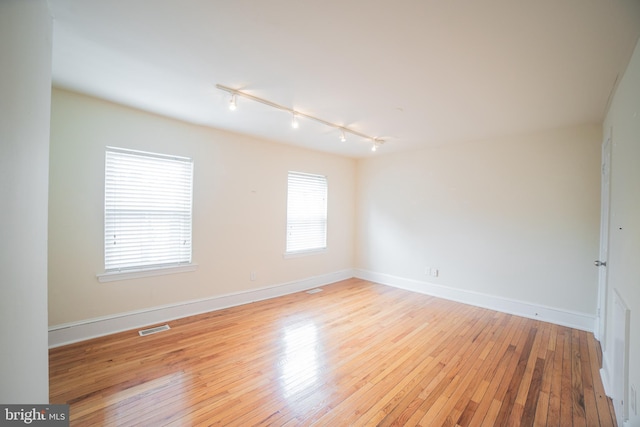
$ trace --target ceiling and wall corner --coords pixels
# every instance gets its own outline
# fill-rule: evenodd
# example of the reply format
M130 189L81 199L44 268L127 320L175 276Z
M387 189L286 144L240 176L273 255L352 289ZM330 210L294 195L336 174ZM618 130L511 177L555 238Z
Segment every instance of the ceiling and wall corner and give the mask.
M271 2L190 0L184 1L108 1L48 0L54 17L53 76L54 85L185 121L356 158L458 142L478 140L578 125L602 123L610 94L619 74L623 71L640 32L640 2L633 0L592 1L575 0L523 2L488 0L474 2L354 1L301 2L281 0ZM239 102L236 112L228 111L228 94L215 89L216 83L225 85L388 141L376 154L371 152L369 142L353 137L342 143L337 132L313 122L301 121L299 129L291 128L288 114L248 102Z

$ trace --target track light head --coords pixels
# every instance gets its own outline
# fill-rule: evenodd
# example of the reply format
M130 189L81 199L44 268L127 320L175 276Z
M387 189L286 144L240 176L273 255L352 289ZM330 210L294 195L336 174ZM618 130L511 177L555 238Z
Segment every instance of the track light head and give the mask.
M299 126L299 124L296 113L294 111L292 114L292 119L291 124L292 128L297 129Z
M345 142L346 140L346 138L344 130L341 130L340 136L340 140L341 142Z
M237 108L236 99L236 95L235 93L231 95L231 98L229 102L229 109L233 111L235 111Z

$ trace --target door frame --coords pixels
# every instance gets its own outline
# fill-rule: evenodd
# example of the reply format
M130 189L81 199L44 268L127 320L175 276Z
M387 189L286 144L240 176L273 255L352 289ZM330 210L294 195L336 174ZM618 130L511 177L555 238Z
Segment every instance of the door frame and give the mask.
M602 145L601 172L601 203L600 232L599 261L607 262L608 258L609 240L611 171L612 141L612 130L610 127L604 137ZM594 330L594 336L600 342L603 353L606 349L606 327L607 305L608 283L608 265L598 266L598 290L597 303L596 324Z

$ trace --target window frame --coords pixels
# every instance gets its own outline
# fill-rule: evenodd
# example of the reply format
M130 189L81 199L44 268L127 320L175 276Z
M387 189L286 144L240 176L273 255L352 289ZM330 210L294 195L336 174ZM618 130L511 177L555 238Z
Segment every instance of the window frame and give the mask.
M288 171L287 178L287 205L286 224L285 247L284 258L292 258L326 252L328 247L328 177L324 175L293 171ZM295 246L290 238L291 234L292 221L291 217L293 208L291 198L295 191L300 191L303 187L307 187L307 190L318 192L317 184L321 184L321 195L323 198L321 208L322 212L317 211L311 215L315 215L322 214L321 220L323 233L322 240L322 244L316 246L297 249L289 249ZM292 190L292 182L298 181L298 183L306 179L306 184L302 184ZM314 222L318 219L306 219L308 225L309 221ZM300 199L294 202L300 205Z
M107 146L105 150L104 188L103 259L104 272L97 274L98 280L104 282L193 271L198 267L193 261L193 158ZM138 225L140 233L128 235L130 244L139 247L137 265L121 259L128 253L109 251L107 245L112 241L114 245L119 240L109 237L114 227L118 227L117 218L118 212L127 214L129 225ZM174 191L168 192L166 184L166 175L174 172L179 184ZM156 256L150 256L149 249L157 244L159 236L173 243L160 244L161 254ZM175 244L176 240L188 242L188 249L179 247L182 243ZM164 228L166 232L158 234L154 232L157 227ZM131 179L120 179L128 173ZM155 242L144 242L153 238ZM168 193L173 199L165 197ZM161 186L163 179L165 186Z

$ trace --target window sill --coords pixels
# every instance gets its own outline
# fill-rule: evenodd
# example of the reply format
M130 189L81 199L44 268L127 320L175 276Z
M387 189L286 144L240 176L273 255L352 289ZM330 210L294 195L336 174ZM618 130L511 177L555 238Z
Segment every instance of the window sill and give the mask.
M187 272L191 272L197 270L198 264L192 263L190 264L167 267L161 267L145 269L108 272L100 273L96 275L99 282L103 283L147 277L172 274Z
M314 255L327 252L327 248L323 248L319 249L304 250L292 252L286 252L282 255L284 259L295 258L303 257L305 256Z

